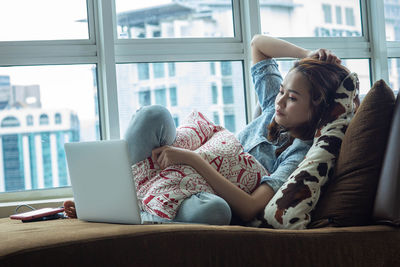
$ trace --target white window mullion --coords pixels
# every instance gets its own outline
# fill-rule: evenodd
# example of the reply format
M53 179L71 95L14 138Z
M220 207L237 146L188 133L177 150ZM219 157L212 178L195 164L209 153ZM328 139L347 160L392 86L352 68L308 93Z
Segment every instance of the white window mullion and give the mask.
M114 12L115 8L114 1L104 0L96 0L95 11L95 24L96 40L99 60L98 67L98 78L100 109L101 131L103 139L117 139L120 137L119 124L117 87L115 57L115 49L114 45L115 41L115 25Z
M242 35L243 39L244 53L245 57L243 66L244 72L244 80L246 100L247 122L251 121L253 117L254 110L256 106L257 97L254 91L251 79L251 68L252 64L251 57L251 42L253 35L261 33L260 15L259 8L259 0L242 0L240 3L240 10L242 25Z
M366 6L367 18L367 23L363 23L368 26L368 34L371 46L371 80L374 81L381 79L383 79L389 84L387 53L385 26L384 5L383 0L379 1L373 0L367 0L365 4L361 5L364 7Z

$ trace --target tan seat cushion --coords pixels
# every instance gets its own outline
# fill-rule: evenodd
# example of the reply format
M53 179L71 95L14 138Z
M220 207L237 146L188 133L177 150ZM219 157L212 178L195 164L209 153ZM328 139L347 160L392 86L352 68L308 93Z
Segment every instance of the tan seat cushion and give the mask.
M148 225L127 225L84 222L76 219L24 223L6 218L0 220L0 266L132 266L230 266L365 266L400 266L400 229L387 226L374 226L301 230L283 230L251 228L238 226L214 226L190 224Z

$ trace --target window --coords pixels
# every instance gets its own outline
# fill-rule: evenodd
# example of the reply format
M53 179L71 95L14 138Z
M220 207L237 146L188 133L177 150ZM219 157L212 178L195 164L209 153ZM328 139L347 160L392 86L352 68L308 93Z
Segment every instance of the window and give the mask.
M346 24L350 26L354 26L355 25L355 21L353 8L345 8L345 12Z
M324 22L327 23L332 23L332 16L331 5L327 4L323 4L322 6L324 17Z
M140 63L137 65L138 71L138 76L139 80L148 80L149 78L149 64L147 63Z
M384 7L385 23L386 37L387 41L400 41L400 4L398 1L388 0L384 0Z
M8 76L10 81L9 91L13 98L8 98L7 103L8 108L0 111L0 122L5 125L12 126L12 130L6 133L0 129L0 152L4 154L0 159L0 192L6 192L26 190L54 188L70 185L66 170L67 169L64 148L64 143L68 142L97 140L100 135L96 127L99 123L97 101L97 89L93 82L96 78L95 65L59 65L0 67L0 76Z
M174 114L173 118L175 126L178 127L179 125L179 117L175 115Z
M42 125L48 125L49 123L49 119L48 115L44 114L41 114L39 118L39 124Z
M174 77L175 75L175 63L173 62L169 62L168 65L168 69L169 77Z
M150 90L147 89L147 90L140 91L139 94L139 105L140 107L150 105L151 103L151 97Z
M233 90L232 86L224 85L222 88L223 99L223 103L226 104L232 104L234 103Z
M33 124L33 116L31 115L27 115L26 118L26 122L27 126L32 126Z
M218 102L217 84L226 84L222 93L222 99L218 107L222 112L225 105L234 106L230 114L234 114L235 124L238 129L246 125L244 96L243 77L243 68L240 61L219 62L213 62L218 66L229 66L229 73L239 73L235 77L229 76L213 76L209 74L209 70L210 62L174 62L176 69L175 77L165 77L161 79L152 78L148 80L139 80L132 74L132 70L137 68L138 63L128 64L117 64L118 103L120 132L120 137L124 135L131 117L140 106L155 104L159 104L169 107L171 112L180 118L184 118L194 109L200 111L208 118L212 121L214 109L210 107ZM169 90L170 106L168 106L166 88L170 88ZM179 95L183 101L177 101L175 97ZM205 88L211 88L206 91Z
M215 75L216 74L215 67L215 62L210 62L210 73L211 75Z
M389 74L389 78L390 86L393 90L396 97L398 95L400 86L400 58L391 58L389 59L388 60Z
M61 118L61 114L60 113L56 113L55 116L55 124L61 124L62 122Z
M163 78L164 76L164 63L153 63L154 77L155 78Z
M216 125L219 125L220 124L219 113L217 112L213 112L213 120Z
M155 92L155 104L166 106L167 105L166 100L167 102L166 97L166 89L164 88L159 88L161 89L156 89Z
M178 105L177 96L177 89L174 85L174 87L170 87L169 89L170 93L170 105L172 106L176 106Z
M216 84L212 84L211 86L212 96L212 104L218 104L218 89Z
M338 24L342 24L342 10L341 6L336 6L335 8L336 12L335 10L336 14L336 23Z
M118 37L122 39L147 38L170 38L203 37L230 37L234 36L233 25L233 18L232 5L231 1L222 1L216 0L205 3L201 0L163 1L146 1L116 0L117 24Z
M231 62L221 62L221 74L224 76L228 76L232 75L232 69Z
M260 0L260 8L261 32L272 36L281 37L357 37L362 36L360 5L360 0L348 0L344 1L336 0L331 1L319 0L316 1L302 0L291 1L287 0ZM345 26L342 16L342 10L346 7L353 9L353 23L351 27ZM336 11L336 16L335 18L333 12ZM334 17L336 20L334 24Z
M21 0L4 0L0 2L0 41L14 41L47 40L84 39L88 39L89 35L87 19L87 8L85 0L64 0L60 1L44 0L39 1Z
M225 122L224 124L225 128L232 132L235 132L236 130L235 119L235 115L233 114L225 114L224 117L224 122Z
M164 102L171 113L176 124L194 109L233 131L238 132L250 121L256 97L250 75L251 60L247 52L251 37L248 33L262 33L286 39L309 49L324 47L337 52L347 66L359 74L361 91L365 95L372 82L382 78L389 81L393 89L398 90L399 81L400 35L400 3L396 0L330 0L261 0L257 1L235 0L160 0L144 1L118 0L112 1L68 0L2 0L0 6L0 192L12 192L0 195L0 203L57 198L72 198L63 145L67 142L121 138L133 114L140 106ZM292 64L289 60L280 60L281 73L288 71ZM48 116L48 124L39 124L42 113ZM114 20L116 29L112 29L108 22ZM56 113L60 114L61 121L57 124ZM379 35L386 31L386 40ZM385 17L380 14L384 9Z

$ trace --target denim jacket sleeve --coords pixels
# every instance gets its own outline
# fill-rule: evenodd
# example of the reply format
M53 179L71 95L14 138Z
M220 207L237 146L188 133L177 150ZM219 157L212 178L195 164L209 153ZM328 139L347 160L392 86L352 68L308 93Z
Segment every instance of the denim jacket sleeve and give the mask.
M278 94L281 82L282 82L282 77L279 71L278 66L275 59L267 59L262 61L261 61L252 66L251 71L254 85L257 95L260 106L263 111L269 107L274 108L274 102L277 94Z
M303 141L299 139L295 139L292 145L285 150L278 158L275 163L275 171L268 176L263 176L260 183L267 183L275 192L282 186L304 158L308 151L312 143L312 140L307 141Z

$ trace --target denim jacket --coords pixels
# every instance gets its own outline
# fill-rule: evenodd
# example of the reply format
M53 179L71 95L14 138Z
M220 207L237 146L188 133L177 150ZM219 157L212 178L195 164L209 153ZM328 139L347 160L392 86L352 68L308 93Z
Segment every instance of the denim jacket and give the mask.
M268 59L256 63L251 69L254 86L257 94L258 100L262 110L262 114L246 126L237 136L243 147L245 152L250 152L266 169L271 174L261 178L261 183L266 183L276 192L283 184L304 158L312 144L312 140L304 141L296 138L291 145L287 148L276 158L275 150L284 145L289 139L289 134L286 132L281 134L277 142L272 143L266 139L268 132L267 126L272 121L275 111L275 98L279 91L280 85L282 82L282 77L278 69L278 65L274 59Z

